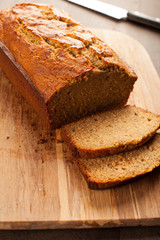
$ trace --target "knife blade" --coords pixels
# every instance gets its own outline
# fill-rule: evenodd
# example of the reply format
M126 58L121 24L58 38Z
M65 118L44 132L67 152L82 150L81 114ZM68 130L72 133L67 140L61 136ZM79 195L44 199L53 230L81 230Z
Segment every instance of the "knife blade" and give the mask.
M108 16L117 20L128 20L143 24L148 26L153 27L160 30L160 18L155 18L137 11L129 11L126 9L121 8L104 2L97 0L67 0L67 1L81 6L97 12Z

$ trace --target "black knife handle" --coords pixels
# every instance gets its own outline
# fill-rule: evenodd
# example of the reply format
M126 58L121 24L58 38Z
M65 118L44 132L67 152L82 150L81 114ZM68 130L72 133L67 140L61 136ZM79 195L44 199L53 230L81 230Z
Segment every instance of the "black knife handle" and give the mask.
M128 19L135 22L147 25L148 26L150 26L160 30L160 18L154 18L142 13L135 11L131 12L128 12L127 15L127 19Z

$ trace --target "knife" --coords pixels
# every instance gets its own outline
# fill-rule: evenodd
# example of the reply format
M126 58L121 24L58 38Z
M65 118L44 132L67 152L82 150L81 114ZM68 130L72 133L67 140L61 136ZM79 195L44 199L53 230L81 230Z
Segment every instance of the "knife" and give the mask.
M81 6L95 11L103 14L118 20L129 20L146 25L152 27L157 28L155 29L160 29L160 18L155 18L139 12L137 11L129 11L126 9L121 8L98 0L67 0L67 1Z

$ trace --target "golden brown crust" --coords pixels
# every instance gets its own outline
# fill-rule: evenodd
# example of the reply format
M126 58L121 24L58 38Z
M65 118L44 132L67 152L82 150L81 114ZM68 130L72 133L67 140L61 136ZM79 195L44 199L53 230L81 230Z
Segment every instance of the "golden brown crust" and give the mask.
M25 85L34 89L34 91L27 94L29 101L33 106L37 106L33 95L35 91L41 99L47 106L43 107L48 114L43 114L47 121L52 122L53 116L50 115L50 109L48 109L54 95L62 91L67 87L80 82L87 81L98 73L99 75L110 72L120 72L128 82L128 93L122 101L124 103L127 99L137 77L135 73L129 69L127 65L117 56L115 52L99 39L95 37L92 33L74 20L67 14L61 10L54 8L52 5L48 6L44 4L20 3L9 9L0 11L0 40L11 53L12 56L4 61L8 61L14 58L14 62L18 62L19 66L23 69L27 76ZM53 124L53 128L59 127L66 122L70 122L77 119L74 117L74 119L67 119L68 115L63 123L63 121ZM85 115L101 110L99 106L95 110L91 112L88 110ZM8 75L8 70L3 69L12 81L12 75ZM23 93L23 89L19 87L22 91L21 92L26 98L26 93ZM81 113L77 114L77 118L81 118ZM18 86L18 78L16 83L14 80L15 85ZM19 68L15 69L13 70L19 72ZM104 110L108 106L103 106ZM40 107L36 108L38 112Z
M65 86L70 81L80 78L95 68L95 66L87 56L89 55L88 50L89 49L91 53L101 59L101 63L103 68L107 65L115 65L122 68L132 75L135 76L134 72L129 72L128 68L110 48L100 40L94 36L91 32L83 27L62 11L57 9L52 6L39 5L35 4L18 4L11 8L10 10L3 20L3 40L6 45L12 52L17 61L20 62L24 69L29 73L33 83L38 90L44 97L47 101L54 93L56 91ZM43 72L43 79L41 76Z
M23 90L23 96L27 99L29 103L33 105L33 106L37 111L42 118L42 119L46 121L46 123L49 123L49 118L48 113L45 102L41 96L40 97L39 93L34 87L32 83L28 77L27 73L24 70L14 59L13 55L12 54L6 46L0 41L0 65L7 76L18 89L21 93ZM18 78L18 82L17 80Z
M62 27L55 24L56 22L64 24L62 22L55 19L54 24L43 15L43 6L32 4L19 4L12 8L4 19L3 24L3 40L5 44L12 52L17 62L20 62L23 67L27 72L35 87L43 96L46 102L55 92L62 88L67 84L69 80L75 79L82 76L85 72L85 74L93 68L91 63L81 55L76 58L69 54L69 53L66 49L62 49L61 46L54 51L53 46L46 42L49 41L48 30L50 30L52 35L57 36L60 31L55 29L61 28ZM64 43L62 42L63 40L61 36L59 36L58 41L61 45L66 44L68 39L70 40L69 44L75 46L72 38L65 39ZM43 31L46 33L44 37ZM47 8L45 5L44 9ZM67 23L65 27L67 28Z
M55 92L62 88L68 83L68 79L74 79L86 73L92 69L91 65L87 63L89 62L82 56L80 56L76 59L70 56L68 52L63 49L57 49L55 54L53 57L53 50L51 46L45 42L45 41L38 33L36 36L36 32L29 29L28 22L22 25L18 21L22 21L21 14L19 18L15 13L15 9L19 10L18 6L12 9L5 19L3 25L3 32L4 36L3 40L6 45L12 52L17 62L20 62L23 67L28 73L29 77L32 81L35 87L43 96L46 102ZM24 11L22 16L27 19L33 16L29 16L30 10L27 16ZM26 8L26 5L21 9L21 10ZM25 28L28 30L25 32ZM35 11L33 8L33 13ZM37 24L38 26L38 19Z

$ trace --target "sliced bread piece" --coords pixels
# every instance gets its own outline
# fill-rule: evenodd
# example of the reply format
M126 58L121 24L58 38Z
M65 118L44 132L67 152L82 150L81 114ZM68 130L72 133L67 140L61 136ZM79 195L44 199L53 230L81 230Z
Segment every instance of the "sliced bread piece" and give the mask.
M101 113L92 116L67 125L62 128L62 136L63 140L67 142L70 146L73 151L79 156L83 158L91 158L100 157L134 149L134 148L143 144L153 136L153 135L160 126L160 116L134 106L128 105L119 109L111 110Z
M103 189L115 186L138 176L152 171L156 167L160 166L160 134L157 133L151 140L144 145L138 148L131 151L101 158L84 159L80 158L76 159L78 165L81 172L85 178L88 184L89 188L94 189Z

